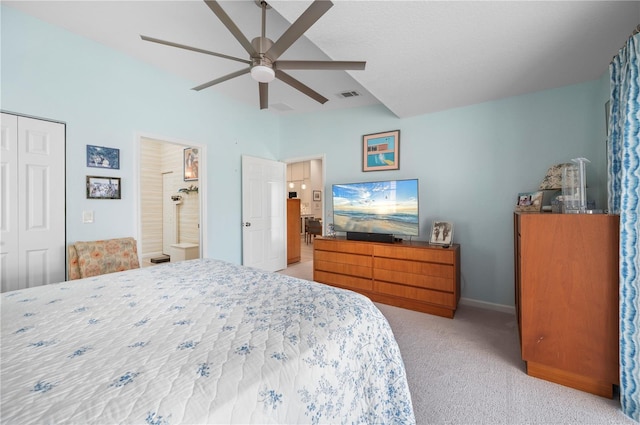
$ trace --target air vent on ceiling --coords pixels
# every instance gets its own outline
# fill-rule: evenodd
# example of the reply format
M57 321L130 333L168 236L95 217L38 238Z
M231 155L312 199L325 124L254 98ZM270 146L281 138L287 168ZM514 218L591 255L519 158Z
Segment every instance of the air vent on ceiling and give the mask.
M360 94L356 91L346 91L338 94L339 97L344 98L350 98L360 96Z
M281 111L290 111L294 109L290 106L284 103L275 103L277 104L272 104L268 106L272 108Z

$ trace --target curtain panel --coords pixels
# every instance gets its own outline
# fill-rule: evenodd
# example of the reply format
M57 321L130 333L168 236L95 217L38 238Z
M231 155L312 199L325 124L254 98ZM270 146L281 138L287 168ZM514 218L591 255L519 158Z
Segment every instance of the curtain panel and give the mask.
M640 33L630 37L610 64L610 112L609 116L607 154L608 162L608 212L620 215L620 344L620 399L623 412L633 419L640 422L640 281L639 224L638 220L640 209L640 121Z

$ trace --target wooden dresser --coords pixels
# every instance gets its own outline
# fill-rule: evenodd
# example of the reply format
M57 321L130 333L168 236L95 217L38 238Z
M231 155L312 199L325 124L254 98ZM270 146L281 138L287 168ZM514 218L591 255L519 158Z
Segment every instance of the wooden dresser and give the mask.
M515 283L516 309L520 334L521 352L529 375L609 398L613 397L613 385L619 382L618 277L619 216L606 215L534 213L515 213L514 218L515 256Z
M301 237L300 228L301 224L300 199L287 199L287 264L298 262L301 260Z
M341 238L325 238L315 238L314 245L314 280L320 282L356 291L365 295L374 301L451 318L453 318L460 296L460 246L455 244L447 248L429 245L425 242L380 243L348 240Z

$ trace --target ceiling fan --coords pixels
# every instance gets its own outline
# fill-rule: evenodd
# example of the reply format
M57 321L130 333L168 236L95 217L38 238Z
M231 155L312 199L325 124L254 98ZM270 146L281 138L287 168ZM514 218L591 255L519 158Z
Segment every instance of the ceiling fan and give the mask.
M268 108L268 83L276 78L305 94L323 105L328 99L283 71L284 70L361 70L365 68L366 62L360 61L320 61L278 60L279 57L323 15L333 6L333 2L326 0L315 0L282 35L275 43L265 36L266 19L266 10L271 7L263 0L253 0L262 10L261 36L255 38L250 42L222 8L218 1L210 0L204 0L207 5L239 42L249 55L249 60L142 35L143 40L215 56L247 64L250 66L192 88L198 91L248 73L259 83L260 110Z

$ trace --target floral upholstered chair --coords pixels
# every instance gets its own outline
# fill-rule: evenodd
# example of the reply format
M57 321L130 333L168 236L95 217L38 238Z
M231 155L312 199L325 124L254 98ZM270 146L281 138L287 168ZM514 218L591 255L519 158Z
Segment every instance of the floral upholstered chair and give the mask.
M131 237L123 238L83 242L76 242L68 246L68 279L72 280L116 272L140 267L137 250L137 244L135 239Z

